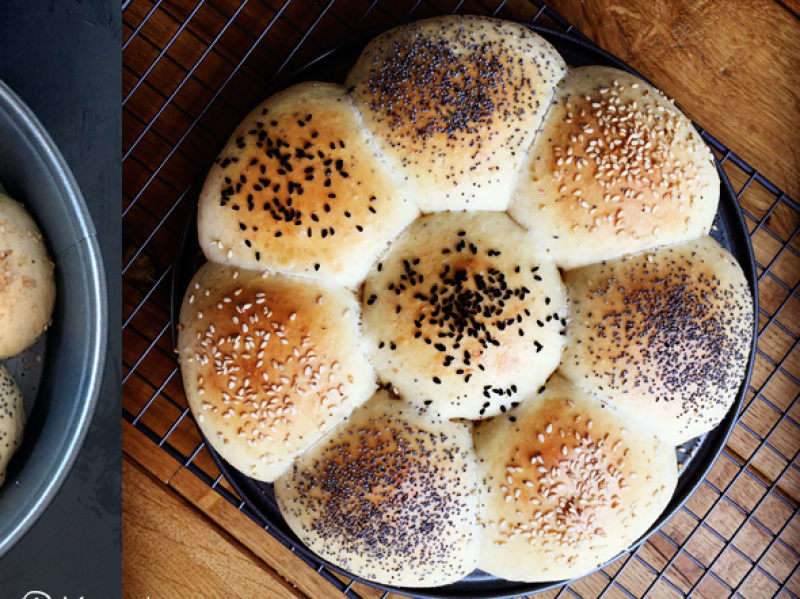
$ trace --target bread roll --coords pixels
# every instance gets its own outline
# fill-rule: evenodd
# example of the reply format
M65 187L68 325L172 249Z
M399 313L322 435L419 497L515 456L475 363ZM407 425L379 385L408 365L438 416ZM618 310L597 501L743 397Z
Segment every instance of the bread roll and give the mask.
M747 365L753 334L753 303L745 277L734 258L712 238L706 237L699 240L586 267L565 273L565 279L571 290L572 308L568 347L559 370L567 377L638 422L639 426L657 432L662 439L676 445L710 430L722 420L735 399Z
M383 384L395 388L403 398L420 407L428 406L446 418L484 418L512 407L524 396L538 388L556 368L562 355L567 302L560 275L543 248L505 214L492 212L447 212L419 218L402 235L368 275L363 294L365 333L370 354Z
M0 360L21 352L31 345L50 325L55 301L56 290L54 276L54 265L50 259L41 234L36 224L21 204L0 193Z
M383 247L419 214L416 206L371 149L343 86L327 83L301 83L271 97L251 113L236 130L209 173L200 197L198 217L199 238L202 250L211 261L279 273L309 276L347 286L359 284Z
M677 478L675 448L638 428L634 422L609 409L555 374L544 391L508 413L477 424L474 436L478 460L480 541L479 568L503 579L532 582L564 580L582 576L625 550L652 525L667 505L675 489Z
M476 465L471 436L471 425L454 423L417 410L380 391L309 450L275 484L275 494L282 513L290 527L307 546L322 557L358 576L380 583L404 587L433 587L455 582L473 570L478 551L474 536L476 525Z
M509 215L530 230L549 248L557 264L563 268L574 268L647 248L694 239L709 232L719 200L719 179L711 153L692 124L661 92L634 76L609 67L591 66L573 69L559 85L553 104L532 147L509 206Z
M429 19L397 27L371 41L345 80L365 127L396 172L404 177L423 212L450 210L505 210L522 160L533 139L551 99L555 85L565 72L565 63L548 42L525 26L494 19L459 15Z
M179 357L187 399L199 426L210 444L228 463L252 478L271 482L289 466L296 455L303 451L370 397L376 388L374 372L362 349L359 327L359 308L352 294L347 290L315 282L207 263L197 272L186 294L180 314Z
M6 472L9 461L21 443L26 419L23 407L23 397L16 383L6 368L0 365L0 487L5 482Z

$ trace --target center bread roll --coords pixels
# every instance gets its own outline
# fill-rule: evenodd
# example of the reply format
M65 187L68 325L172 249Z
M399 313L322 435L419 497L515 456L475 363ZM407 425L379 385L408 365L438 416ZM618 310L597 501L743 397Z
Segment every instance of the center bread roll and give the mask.
M208 263L194 276L181 307L178 350L185 391L190 407L209 444L231 465L256 480L272 481L291 465L292 460L366 400L376 389L374 372L362 348L359 327L359 308L352 293L341 288L292 277L265 274Z
M677 463L674 448L638 428L634 422L604 407L592 397L555 374L547 383L545 390L508 413L476 424L474 435L478 460L480 541L481 553L477 567L491 574L510 580L534 582L564 580L582 576L614 557L645 533L669 503L677 483Z
M369 352L383 384L396 390L401 397L421 407L428 406L446 418L481 419L507 410L537 389L558 366L564 345L563 329L566 325L567 297L558 271L544 249L505 214L490 212L446 212L419 218L398 239L368 275L363 294L364 324Z
M505 210L522 161L547 110L556 85L566 71L563 59L545 39L524 26L495 19L467 16L445 16L403 25L375 38L365 49L346 79L346 86L352 91L354 103L366 128L392 168L404 178L423 212L466 209L479 210Z
M458 581L474 569L478 551L475 535L477 523L475 488L476 462L471 437L471 424L451 422L417 409L381 391L311 448L275 484L275 495L285 520L304 543L319 555L354 574L376 582L404 587L440 586Z

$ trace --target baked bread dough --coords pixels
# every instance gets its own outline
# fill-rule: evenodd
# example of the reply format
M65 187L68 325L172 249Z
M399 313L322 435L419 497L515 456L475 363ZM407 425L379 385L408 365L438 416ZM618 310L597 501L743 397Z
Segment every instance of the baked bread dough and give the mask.
M709 233L719 201L719 177L710 151L689 119L658 90L631 74L607 67L590 66L572 69L559 85L541 132L530 150L508 209L509 215L531 231L547 247L559 267L570 269L652 247L694 239Z
M420 413L416 408L381 391L306 452L274 485L275 495L284 518L301 540L320 556L356 575L380 583L404 587L440 586L458 581L474 569L478 552L475 534L477 523L477 504L475 495L476 463L471 440L471 424L450 422L430 413Z
M524 26L496 19L456 15L429 19L397 27L375 38L367 46L345 80L363 124L395 172L403 176L423 212L450 210L505 210L523 158L546 112L556 85L565 72L565 63L548 41Z
M302 83L270 97L238 127L207 177L200 199L197 230L208 264L197 273L181 308L179 353L189 405L210 445L232 466L260 481L273 481L279 508L289 526L311 550L357 577L396 587L432 587L454 583L476 568L510 580L544 582L581 576L626 549L651 527L672 498L678 477L674 445L713 428L727 412L742 378L752 337L753 307L741 268L706 236L718 207L719 181L712 155L688 119L663 94L632 75L604 67L567 68L559 54L535 32L512 22L454 15L403 25L371 40L342 85Z
M0 365L0 487L5 481L7 467L11 458L21 444L26 420L23 405L23 397L16 383L6 368Z
M636 420L639 426L656 433L667 442L678 445L715 427L722 420L734 401L746 370L753 336L753 305L751 292L741 269L732 255L709 236L699 240L625 257L567 272L564 277L573 298L568 346L559 370L568 378L617 410Z
M559 273L543 247L505 214L492 212L445 212L419 218L407 229L371 271L365 283L363 301L365 334L370 355L383 383L396 390L403 399L436 412L447 418L483 419L514 406L544 383L561 361L567 312L566 294Z
M584 575L622 552L648 530L670 501L677 482L677 465L674 447L638 427L635 422L602 405L589 395L554 374L543 391L507 413L476 424L474 436L478 460L480 540L479 568L503 579L533 582L566 580Z
M54 266L49 256L42 236L35 222L21 204L0 192L0 360L18 354L31 345L50 325L55 301L56 291L54 275Z
M200 246L209 260L253 269L306 276L351 287L361 282L381 249L419 214L417 206L370 146L343 87L333 83L300 83L269 98L252 112L235 131L209 173L200 196L198 218Z
M291 465L293 459L373 394L376 388L374 371L363 351L359 326L359 307L352 293L339 287L292 277L262 273L207 263L195 275L181 309L178 349L185 390L190 408L209 443L232 466L258 480L272 481Z

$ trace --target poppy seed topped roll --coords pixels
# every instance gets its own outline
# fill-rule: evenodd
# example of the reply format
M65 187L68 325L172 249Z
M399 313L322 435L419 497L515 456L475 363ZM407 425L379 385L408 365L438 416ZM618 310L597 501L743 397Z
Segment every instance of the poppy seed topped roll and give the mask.
M6 476L6 470L11 458L21 443L25 426L26 418L23 406L23 398L18 386L6 368L0 365L0 487L4 483Z
M689 119L658 90L633 75L609 67L589 66L573 69L559 84L541 131L530 151L509 205L509 215L531 231L549 248L556 263L563 268L573 268L656 246L693 239L709 233L719 200L719 180L712 154Z
M279 273L308 276L346 286L359 284L381 249L420 213L416 206L369 145L343 86L329 83L301 83L271 97L253 111L237 129L211 169L201 193L198 216L199 240L203 251L210 261Z
M187 290L181 310L178 350L186 397L199 426L214 449L234 467L257 480L272 481L291 464L293 459L349 414L357 406L366 401L376 388L374 372L362 350L359 327L359 308L352 293L344 289L297 278L259 273L208 263L198 271Z
M712 238L706 237L699 240L589 266L565 273L565 280L571 291L572 306L567 349L559 371L564 375L614 408L636 420L641 427L658 433L661 438L676 445L709 431L721 421L734 401L746 369L753 333L753 302L745 276L733 257Z
M398 239L368 275L363 294L364 326L369 352L383 384L394 388L402 398L421 407L425 406L447 418L484 418L506 410L537 389L557 367L563 351L568 300L559 273L543 248L505 214L493 212L446 212L419 218Z
M275 484L275 496L285 520L302 541L320 556L356 575L380 583L406 587L431 587L456 582L474 569L478 551L475 535L477 523L475 488L476 462L471 437L471 425L447 421L419 410L380 391L304 454Z
M524 26L495 19L459 15L433 18L397 27L371 40L347 78L346 85L352 92L354 103L365 126L393 169L404 178L423 212L466 209L479 210L505 210L523 158L532 141L551 100L555 85L565 72L563 59L545 39Z
M531 582L564 580L581 576L614 557L645 533L669 503L677 483L677 464L674 448L638 427L635 422L603 406L587 394L555 374L547 383L545 390L508 413L476 424L474 435L478 461L480 542L481 552L477 568L505 579Z

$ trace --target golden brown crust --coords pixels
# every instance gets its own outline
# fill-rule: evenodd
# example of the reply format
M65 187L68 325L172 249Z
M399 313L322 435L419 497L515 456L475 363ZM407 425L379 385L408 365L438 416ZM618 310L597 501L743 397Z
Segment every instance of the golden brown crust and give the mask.
M592 66L573 69L559 85L552 106L532 147L509 206L509 215L530 230L550 248L557 264L564 268L572 268L652 247L693 239L709 233L719 199L719 180L711 153L691 123L661 92L632 75L606 67Z
M447 421L429 413L422 413L384 392L379 392L301 457L294 466L275 483L276 500L286 521L305 544L318 554L354 574L384 584L415 587L438 586L455 582L473 570L478 551L474 537L477 513L475 496L476 464L471 437L471 425Z
M56 290L54 276L54 266L49 256L42 236L36 224L21 204L0 192L0 360L21 352L33 343L50 325L55 302Z
M365 126L394 169L408 182L423 212L460 209L505 210L520 165L547 108L556 82L563 76L565 66L559 54L541 36L522 26L494 19L468 16L445 16L404 25L375 38L364 51L346 80Z
M537 242L505 214L491 212L448 212L422 217L409 227L371 271L364 288L364 324L369 351L383 384L392 387L405 399L420 407L428 406L446 418L481 418L496 414L516 404L527 394L536 390L558 366L564 345L563 330L566 324L567 300L558 270Z
M233 467L258 480L272 481L291 464L292 459L366 400L376 388L374 373L362 349L358 324L358 306L351 293L343 289L279 275L269 275L208 263L199 270L188 289L181 309L178 351L186 394L194 416L209 442Z
M259 480L274 481L277 503L290 527L316 554L368 580L400 587L431 587L454 583L476 567L508 580L549 581L581 576L630 546L660 515L673 494L677 477L674 444L709 429L725 415L741 379L751 338L752 304L739 266L710 240L696 240L691 260L658 248L707 235L716 210L720 185L711 153L687 118L658 91L627 73L603 67L568 68L547 41L523 26L493 19L454 15L403 25L371 40L344 84L304 83L269 98L241 123L209 174L201 195L198 220L201 247L212 263L199 271L181 308L180 359L189 405L210 445L235 468ZM557 266L572 269L648 249L649 254L568 272L572 289L565 288ZM358 307L349 291L363 282L364 334L361 338ZM474 424L448 420L488 418Z
M753 333L753 305L746 279L734 258L711 237L590 266L565 273L565 279L571 291L572 307L568 346L559 370L567 377L671 443L676 445L710 430L720 422L735 399L746 367Z
M358 284L384 246L419 214L416 207L369 146L343 86L327 83L301 83L273 96L257 108L240 124L210 171L201 194L198 217L201 248L210 260L254 269L313 277L347 286Z
M674 448L637 428L634 422L602 406L587 394L556 375L548 381L545 391L508 413L477 424L474 435L478 459L480 540L481 550L478 567L489 573L509 580L540 581L569 579L581 576L623 551L649 528L669 502L678 479Z

